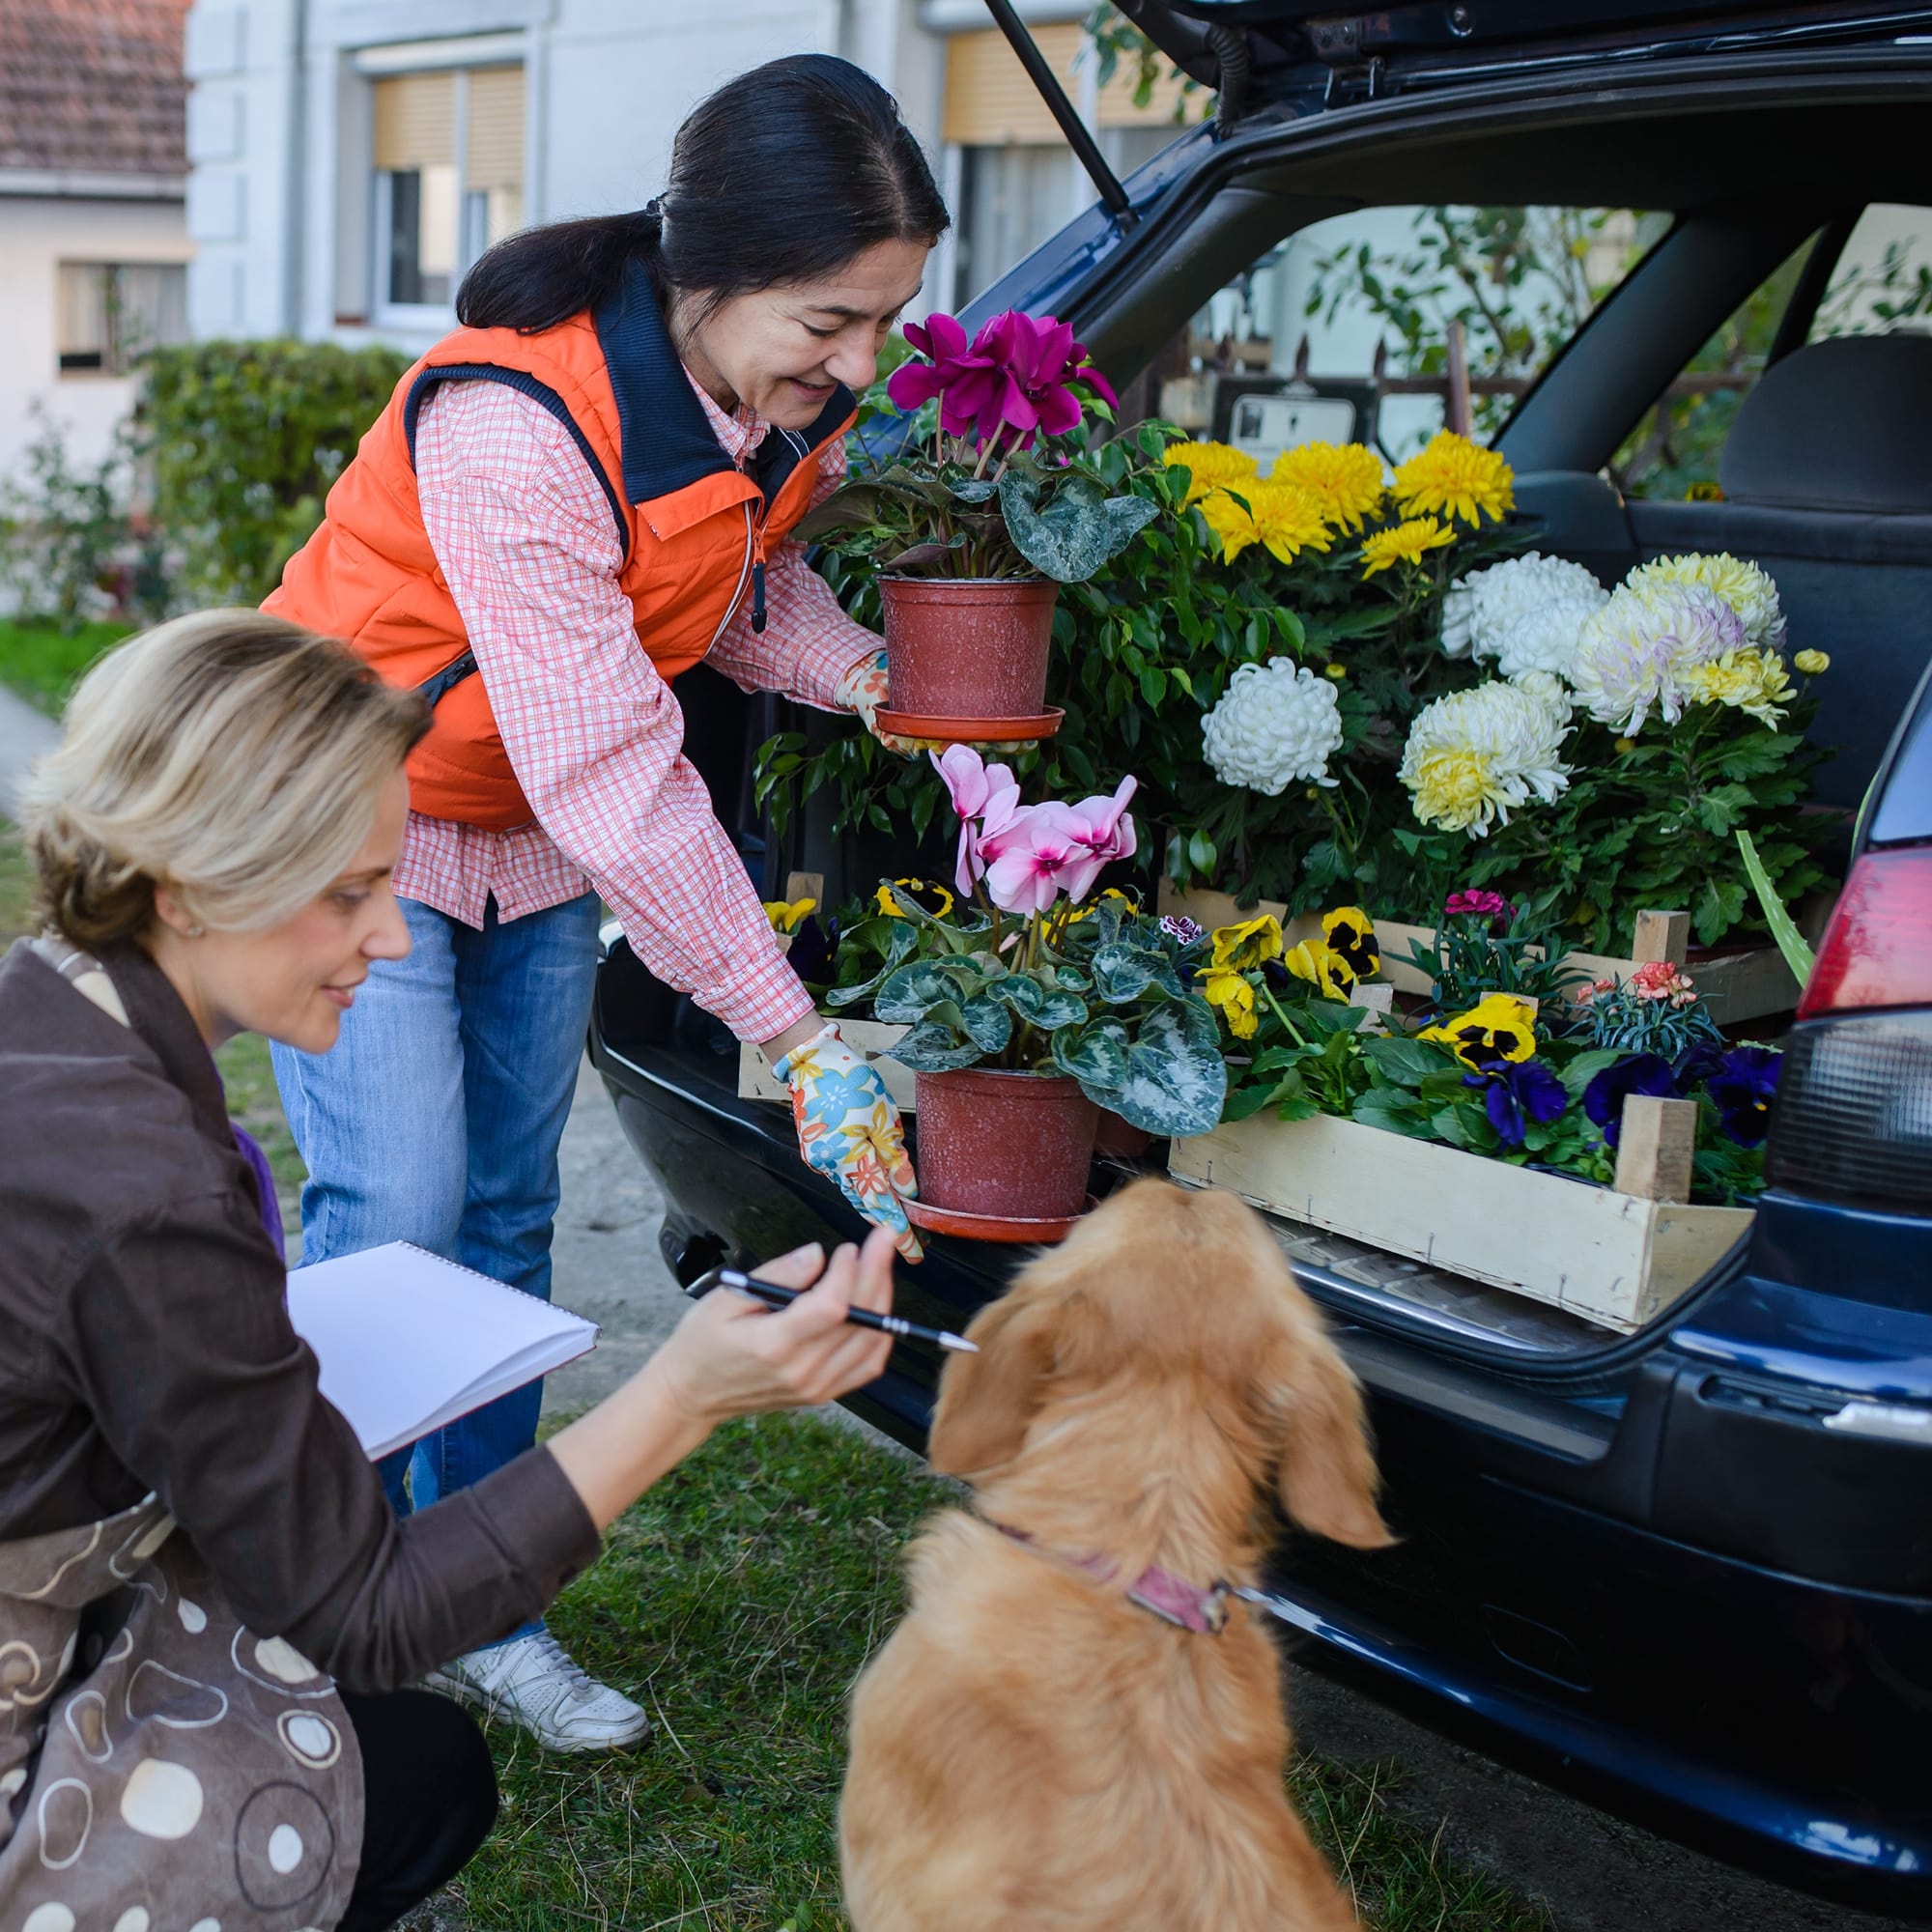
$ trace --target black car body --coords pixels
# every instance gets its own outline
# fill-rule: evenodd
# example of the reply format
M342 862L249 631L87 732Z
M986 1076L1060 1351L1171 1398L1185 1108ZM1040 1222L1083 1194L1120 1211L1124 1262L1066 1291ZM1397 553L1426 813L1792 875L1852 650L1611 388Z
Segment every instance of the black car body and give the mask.
M1815 734L1841 749L1822 790L1861 814L1849 880L1789 1044L1764 1201L1747 1243L1648 1329L1623 1340L1350 1242L1280 1222L1277 1232L1370 1393L1396 1549L1365 1555L1299 1538L1281 1545L1270 1576L1303 1660L1722 1856L1881 1910L1932 1917L1932 340L1904 334L1803 348L1834 249L1869 203L1932 206L1932 10L1858 6L1435 5L1316 19L1288 0L1142 0L1134 17L1204 79L1247 70L1240 111L1188 133L1126 183L1127 213L1094 207L973 305L1059 313L1119 380L1148 363L1209 292L1288 234L1339 210L1400 201L1545 200L1670 211L1668 229L1538 381L1499 436L1544 549L1585 561L1607 582L1643 557L1723 548L1761 561L1782 587L1794 646L1829 649L1837 665ZM801 1164L782 1110L736 1096L736 1056L715 1026L652 980L619 939L602 967L591 1049L631 1140L665 1186L667 1260L686 1283L710 1264L858 1232L839 1197ZM1806 237L1818 238L1727 455L1724 502L1626 502L1600 473L1617 443L1727 313ZM901 1273L901 1311L953 1328L1004 1287L1013 1252L937 1238L923 1266ZM753 854L768 831L749 809L748 760L778 708L720 689L693 754ZM939 1364L910 1347L853 1406L908 1443L921 1442ZM822 839L765 859L771 891L801 861L867 890L892 859Z

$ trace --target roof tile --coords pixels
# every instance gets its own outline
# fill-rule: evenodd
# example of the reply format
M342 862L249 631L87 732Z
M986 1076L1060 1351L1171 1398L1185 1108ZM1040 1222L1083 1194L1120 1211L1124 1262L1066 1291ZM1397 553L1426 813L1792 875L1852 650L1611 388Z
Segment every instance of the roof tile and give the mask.
M0 0L0 170L183 175L186 173L183 38L187 0Z

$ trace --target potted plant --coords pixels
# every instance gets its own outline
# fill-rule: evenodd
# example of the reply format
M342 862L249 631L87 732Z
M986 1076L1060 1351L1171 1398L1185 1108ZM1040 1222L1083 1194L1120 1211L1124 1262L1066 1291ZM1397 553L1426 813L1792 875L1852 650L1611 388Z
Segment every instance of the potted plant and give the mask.
M1152 519L1158 506L1142 496L1110 494L1080 442L1089 417L1112 420L1113 392L1066 324L1011 310L987 322L971 340L955 318L940 314L904 331L923 358L902 363L888 379L887 395L898 411L930 412L889 464L854 478L799 525L802 537L836 536L838 549L877 567L883 607L890 703L880 722L911 736L1010 738L1045 736L1056 722L1043 703L1058 585L1091 578Z
M988 1238L1041 1239L1083 1210L1099 1110L1156 1135L1204 1133L1220 1118L1228 1079L1213 1014L1195 986L1195 943L1114 892L1091 898L1105 865L1135 852L1131 777L1110 797L1025 806L1009 770L957 745L936 759L959 822L956 902L945 913L931 911L907 893L847 934L833 1008L867 1005L872 1018L910 1029L889 1051L916 1074L921 1199L910 1208L924 1223Z

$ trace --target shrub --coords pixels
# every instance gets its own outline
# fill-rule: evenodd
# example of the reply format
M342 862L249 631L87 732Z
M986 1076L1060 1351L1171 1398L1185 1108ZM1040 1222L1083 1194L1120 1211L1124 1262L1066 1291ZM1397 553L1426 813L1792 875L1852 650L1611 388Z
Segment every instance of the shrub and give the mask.
M144 359L144 384L138 414L141 449L152 466L156 516L180 553L177 593L192 603L258 602L275 586L284 563L321 523L325 494L390 396L410 358L384 346L355 349L282 340L258 342L212 341L155 350Z
M118 436L106 456L94 467L76 463L68 450L63 429L35 406L40 431L22 455L22 476L0 483L0 584L14 614L25 623L56 625L63 636L77 636L92 619L104 615L117 601L108 585L116 564L129 547L130 533L125 506L127 448Z

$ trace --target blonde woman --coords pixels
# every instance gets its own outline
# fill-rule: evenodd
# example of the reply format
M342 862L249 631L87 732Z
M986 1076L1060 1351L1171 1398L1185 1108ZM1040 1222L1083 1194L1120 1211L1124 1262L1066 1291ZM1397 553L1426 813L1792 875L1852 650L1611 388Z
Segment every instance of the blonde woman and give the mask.
M597 1554L599 1531L728 1415L829 1400L880 1373L887 1343L842 1321L851 1303L889 1306L892 1239L766 1264L765 1273L813 1290L781 1315L709 1296L625 1388L548 1442L401 1523L287 1319L274 1196L263 1161L229 1122L211 1050L247 1029L315 1055L327 1051L372 965L408 951L390 882L410 807L403 763L425 724L420 700L386 688L343 648L272 617L232 611L185 618L128 641L93 670L71 703L65 741L34 776L25 818L45 927L0 967L0 1924L42 1932L385 1926L462 1867L491 1827L497 1802L491 1764L472 1719L454 1703L400 1687L529 1618Z

